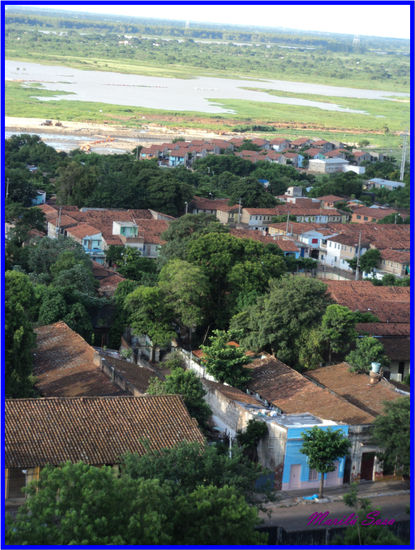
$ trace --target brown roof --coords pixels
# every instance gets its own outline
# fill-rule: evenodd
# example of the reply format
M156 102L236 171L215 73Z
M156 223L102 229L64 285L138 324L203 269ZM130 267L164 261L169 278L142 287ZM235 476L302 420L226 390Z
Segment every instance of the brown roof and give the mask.
M397 213L397 210L389 208L377 208L365 207L361 206L356 209L353 209L353 214L357 214L363 216L370 217L368 218L382 219L387 216Z
M317 197L318 200L325 202L334 202L347 200L343 198L335 195L324 195L326 196Z
M39 327L34 330L37 335L37 347L34 353L34 373L37 379L36 387L43 396L69 397L84 396L108 396L121 395L126 393L116 385L93 363L95 351L82 337L71 329L63 322L58 322L53 324Z
M405 265L410 263L410 251L404 251L389 249L382 249L381 252L381 256L383 260L391 261L397 263Z
M303 152L308 155L313 156L317 155L321 153L321 150L315 147L314 147L307 149L304 151Z
M371 415L376 416L384 412L384 402L393 401L402 397L402 394L397 393L392 385L383 379L376 384L370 385L368 374L359 374L350 372L350 365L344 362L339 364L320 368L307 373L307 377L313 380L346 399L347 401Z
M308 138L298 138L292 141L291 142L292 145L301 145L310 141L312 141Z
M5 423L5 459L6 467L23 468L41 466L48 464L57 465L68 460L74 463L80 461L96 465L119 463L121 456L128 452L143 454L147 453L146 443L153 450L167 449L185 440L204 443L204 439L195 420L191 418L180 396L174 395L144 396L60 398L6 400Z
M213 391L217 391L224 395L228 399L230 400L248 404L261 405L259 401L253 397L236 388L216 382L210 381L206 379L201 380L207 390Z
M198 209L211 210L215 210L220 209L223 207L228 208L229 199L210 199L198 196L194 196L190 202L190 206Z
M379 318L380 322L401 323L408 323L410 318L410 291L409 287L374 286L370 281L339 281L324 279L325 284L327 284L327 290L335 302L341 305L349 307L353 311L365 312L370 311Z
M67 229L67 231L68 235L81 239L87 236L95 235L101 233L101 231L95 227L85 223L81 223L73 227Z
M147 390L151 378L164 378L157 369L152 369L140 366L134 363L121 359L115 358L108 354L103 353L101 357L106 363L114 368L122 377L136 388L139 392L144 394Z
M408 337L399 338L391 337L381 338L380 341L384 347L385 353L392 361L398 361L398 362L410 360L410 338Z
M274 144L277 145L286 142L290 143L290 140L289 140L285 138L280 138L276 137L278 138L273 138L270 142L270 144Z
M318 386L296 371L272 356L262 359L257 359L246 366L252 370L252 378L248 385L248 389L279 408L283 413L292 414L298 414L308 412L320 418L351 424L366 424L374 421L373 415L353 405L346 400Z
M374 322L372 323L356 323L356 330L360 333L366 333L372 336L410 336L410 323L378 323Z
M300 252L294 242L281 239L276 239L268 235L263 235L260 231L251 230L231 229L229 233L238 238L250 239L261 242L264 244L273 244L277 246L282 250L288 252L290 251L295 252Z

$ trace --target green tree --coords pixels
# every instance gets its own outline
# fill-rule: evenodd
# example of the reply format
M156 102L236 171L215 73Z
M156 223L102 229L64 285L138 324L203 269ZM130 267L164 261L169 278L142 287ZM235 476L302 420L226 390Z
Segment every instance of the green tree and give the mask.
M380 363L383 367L389 365L389 360L385 354L383 345L379 340L373 337L365 336L357 339L356 342L356 348L349 353L344 359L351 365L351 371L358 373L367 373L370 371L372 362Z
M311 369L317 368L323 364L323 355L324 342L320 328L313 328L307 331L303 331L300 338L298 362L302 368Z
M172 322L173 318L171 308L167 305L165 296L161 289L157 287L152 287L138 286L135 290L126 297L124 302L126 310L129 314L129 323L135 334L140 335L147 334L151 340L153 347L166 345L171 339L175 337L175 332L172 327Z
M257 421L251 418L248 423L245 431L237 431L237 439L238 443L243 449L243 450L250 459L257 462L258 458L257 447L260 441L268 434L268 430L266 422Z
M19 510L15 520L9 518L6 533L7 544L44 545L81 545L166 544L172 542L172 524L168 519L173 512L171 497L171 490L156 479L133 479L128 476L116 477L111 467L106 466L99 468L82 463L72 464L68 462L60 468L48 466L42 470L39 481L32 484L28 491L29 498Z
M204 354L203 362L206 367L207 372L216 378L219 382L224 382L232 386L243 389L249 381L251 377L250 371L244 366L252 361L246 354L244 348L228 344L231 338L227 331L214 330L213 335L210 339L210 345L201 347Z
M90 343L93 331L93 327L89 316L83 304L79 302L77 302L71 306L67 314L63 317L63 321L73 330L79 334Z
M411 438L410 415L410 397L402 397L404 398L385 403L385 413L377 417L372 427L372 434L374 442L383 450L382 458L386 466L394 466L395 472L399 472L408 477L410 473L410 442Z
M322 318L321 327L321 337L328 347L328 362L332 363L332 353L344 355L350 348L352 343L356 339L357 335L355 328L355 317L353 312L347 307L336 304L330 304L327 308L325 313Z
M218 221L215 216L202 213L200 214L187 214L171 222L167 230L162 234L162 238L167 242L162 246L158 262L162 265L168 261L176 258L185 260L187 256L187 249L190 242L200 236L211 233L228 233L229 229Z
M381 259L381 252L377 249L369 249L360 257L359 262L359 267L360 271L368 274L373 273L378 266ZM357 266L357 258L353 258L352 260L347 260L347 261L352 269L356 270Z
M73 205L80 207L87 205L90 198L98 184L98 174L96 169L71 160L61 171L56 183L58 192L57 195L60 204Z
M122 471L135 479L140 478L150 479L156 478L162 482L168 482L172 485L174 494L191 492L195 487L206 484L221 487L228 485L233 487L250 501L254 500L254 483L264 471L261 466L250 461L238 447L232 448L232 458L218 446L208 445L202 446L197 443L183 442L170 449L163 449L159 451L152 451L142 456L134 454L128 454L123 457L123 464Z
M39 311L38 323L41 325L47 325L62 320L67 312L67 305L63 295L59 289L51 287L49 287L44 294Z
M325 474L335 470L335 461L344 457L348 452L350 447L350 443L341 430L334 430L329 427L326 431L315 426L308 431L302 433L303 444L300 450L300 452L308 457L309 468L314 469L320 473L320 481L319 498L323 498L324 478Z
M292 365L297 365L299 356L303 333L318 325L327 307L331 301L327 295L325 284L317 280L287 275L278 280L270 280L270 291L258 299L257 303L246 310L234 316L231 321L231 330L241 330L241 343L249 349L258 350L266 350L276 354L280 360Z
M183 396L184 401L190 415L195 418L202 427L206 427L206 423L211 415L211 411L204 399L206 393L201 382L194 372L190 370L184 370L181 368L174 368L164 381L157 378L152 378L146 392L151 395L179 394Z
M160 272L158 285L168 298L171 307L177 320L182 326L188 330L189 336L189 345L191 345L191 330L202 324L206 316L207 301L210 293L210 288L209 281L202 268L185 261L178 259L170 261L162 268Z
M258 511L255 507L249 506L244 498L237 491L234 487L226 485L220 488L213 486L199 486L193 491L185 495L180 495L176 502L177 509L175 525L175 540L184 545L190 545L202 540L204 545L222 544L229 545L258 545L266 543L267 537L254 529L258 524Z
M17 398L22 397L31 397L35 394L33 389L34 379L32 371L33 358L32 354L36 340L30 317L30 312L34 306L35 300L33 287L27 275L16 271L6 271L5 276L5 393L7 397Z
M119 254L119 258L115 260L117 251L113 250L120 247L113 246L112 253L111 250L107 256L106 255L107 260L113 258L113 260L117 265L117 271L124 277L128 279L138 281L141 285L152 286L157 281L157 265L155 260L150 258L144 258L139 251L129 247L122 248Z

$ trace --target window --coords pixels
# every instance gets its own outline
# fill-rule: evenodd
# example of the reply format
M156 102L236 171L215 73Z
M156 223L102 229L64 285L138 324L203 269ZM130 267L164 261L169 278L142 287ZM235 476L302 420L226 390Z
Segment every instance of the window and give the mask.
M359 215L357 215L357 219L361 219L361 216Z
M314 469L310 469L309 472L309 476L308 480L311 481L317 481L319 477L318 471Z
M368 221L368 217L366 216L364 216L364 220L367 221ZM373 220L372 219L372 221L373 221Z

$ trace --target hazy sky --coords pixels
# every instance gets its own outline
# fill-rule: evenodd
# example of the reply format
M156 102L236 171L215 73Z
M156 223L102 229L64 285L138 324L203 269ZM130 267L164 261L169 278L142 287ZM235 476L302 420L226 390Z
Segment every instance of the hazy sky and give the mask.
M380 36L402 38L410 38L409 6L396 5L391 1L390 5L330 5L330 1L325 5L264 5L260 6L246 5L219 5L214 6L178 5L169 6L165 5L134 5L107 4L95 5L82 4L71 6L63 6L51 1L51 7L68 10L75 10L109 14L132 15L132 16L204 22L244 24L341 33Z

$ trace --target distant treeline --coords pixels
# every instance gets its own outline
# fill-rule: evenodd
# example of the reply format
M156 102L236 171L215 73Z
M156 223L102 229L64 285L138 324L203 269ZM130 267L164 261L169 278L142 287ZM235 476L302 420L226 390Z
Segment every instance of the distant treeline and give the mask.
M192 23L189 27L184 26L184 22L144 20L115 16L111 19L108 17L67 14L63 17L47 15L25 14L19 11L15 13L8 12L6 16L6 24L26 25L52 29L80 30L89 32L104 31L109 33L132 34L141 34L153 36L161 36L185 39L199 39L257 43L285 44L301 47L310 47L332 51L352 51L353 47L351 35L327 34L293 31L286 31L257 28L244 28L225 25L218 26L209 24ZM387 53L393 53L404 50L409 51L409 40L404 40L362 36L360 40L360 51L380 48Z

